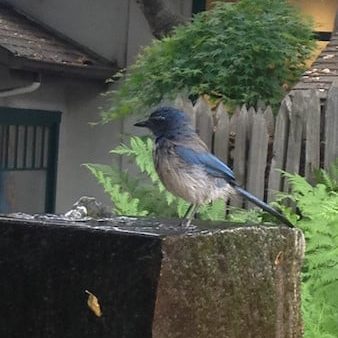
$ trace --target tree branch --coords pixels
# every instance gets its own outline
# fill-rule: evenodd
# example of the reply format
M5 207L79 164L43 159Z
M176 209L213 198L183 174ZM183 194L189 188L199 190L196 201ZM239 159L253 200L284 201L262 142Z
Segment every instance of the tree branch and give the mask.
M185 23L186 19L182 16L173 12L167 5L165 0L136 0L137 4L139 5L147 20L154 36L159 39L166 35L170 34L170 33L175 26Z

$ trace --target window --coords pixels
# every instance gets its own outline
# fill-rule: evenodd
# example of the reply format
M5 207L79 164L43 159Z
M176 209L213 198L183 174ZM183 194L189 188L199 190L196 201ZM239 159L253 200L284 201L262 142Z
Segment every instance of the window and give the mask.
M61 114L57 112L0 107L0 213L22 212L33 213L54 212L55 206L56 180L56 171L58 151L58 145L59 127Z

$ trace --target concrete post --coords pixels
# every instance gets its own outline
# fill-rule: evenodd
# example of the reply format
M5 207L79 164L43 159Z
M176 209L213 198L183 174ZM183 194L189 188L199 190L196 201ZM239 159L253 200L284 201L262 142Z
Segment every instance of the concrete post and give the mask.
M1 295L0 318L0 337L84 338L89 337L112 338L268 338L301 337L302 325L300 314L300 272L304 249L304 240L301 231L286 228L255 226L236 227L230 224L214 227L206 223L193 230L178 228L171 222L130 218L115 218L108 221L69 222L53 218L27 219L0 217L0 285Z

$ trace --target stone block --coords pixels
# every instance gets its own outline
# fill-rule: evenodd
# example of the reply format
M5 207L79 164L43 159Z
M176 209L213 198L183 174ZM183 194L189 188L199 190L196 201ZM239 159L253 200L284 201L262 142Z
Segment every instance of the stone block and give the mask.
M282 227L250 226L240 227L228 224L210 226L204 223L193 229L186 229L175 226L173 222L130 218L114 218L102 221L73 222L63 220L56 217L14 218L3 216L0 220L0 285L1 295L0 318L0 337L23 338L85 338L89 337L112 338L268 338L301 337L302 325L300 314L300 272L304 250L304 239L300 231Z

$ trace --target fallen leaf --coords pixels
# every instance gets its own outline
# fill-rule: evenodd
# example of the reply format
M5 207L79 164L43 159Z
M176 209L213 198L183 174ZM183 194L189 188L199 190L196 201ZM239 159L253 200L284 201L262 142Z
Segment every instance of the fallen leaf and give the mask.
M280 265L282 263L283 259L283 253L281 250L277 255L275 259L275 260L274 264L276 265Z
M102 313L100 305L98 299L94 294L87 290L84 291L88 294L88 296L87 303L88 307L92 310L97 317L101 317L102 315Z

